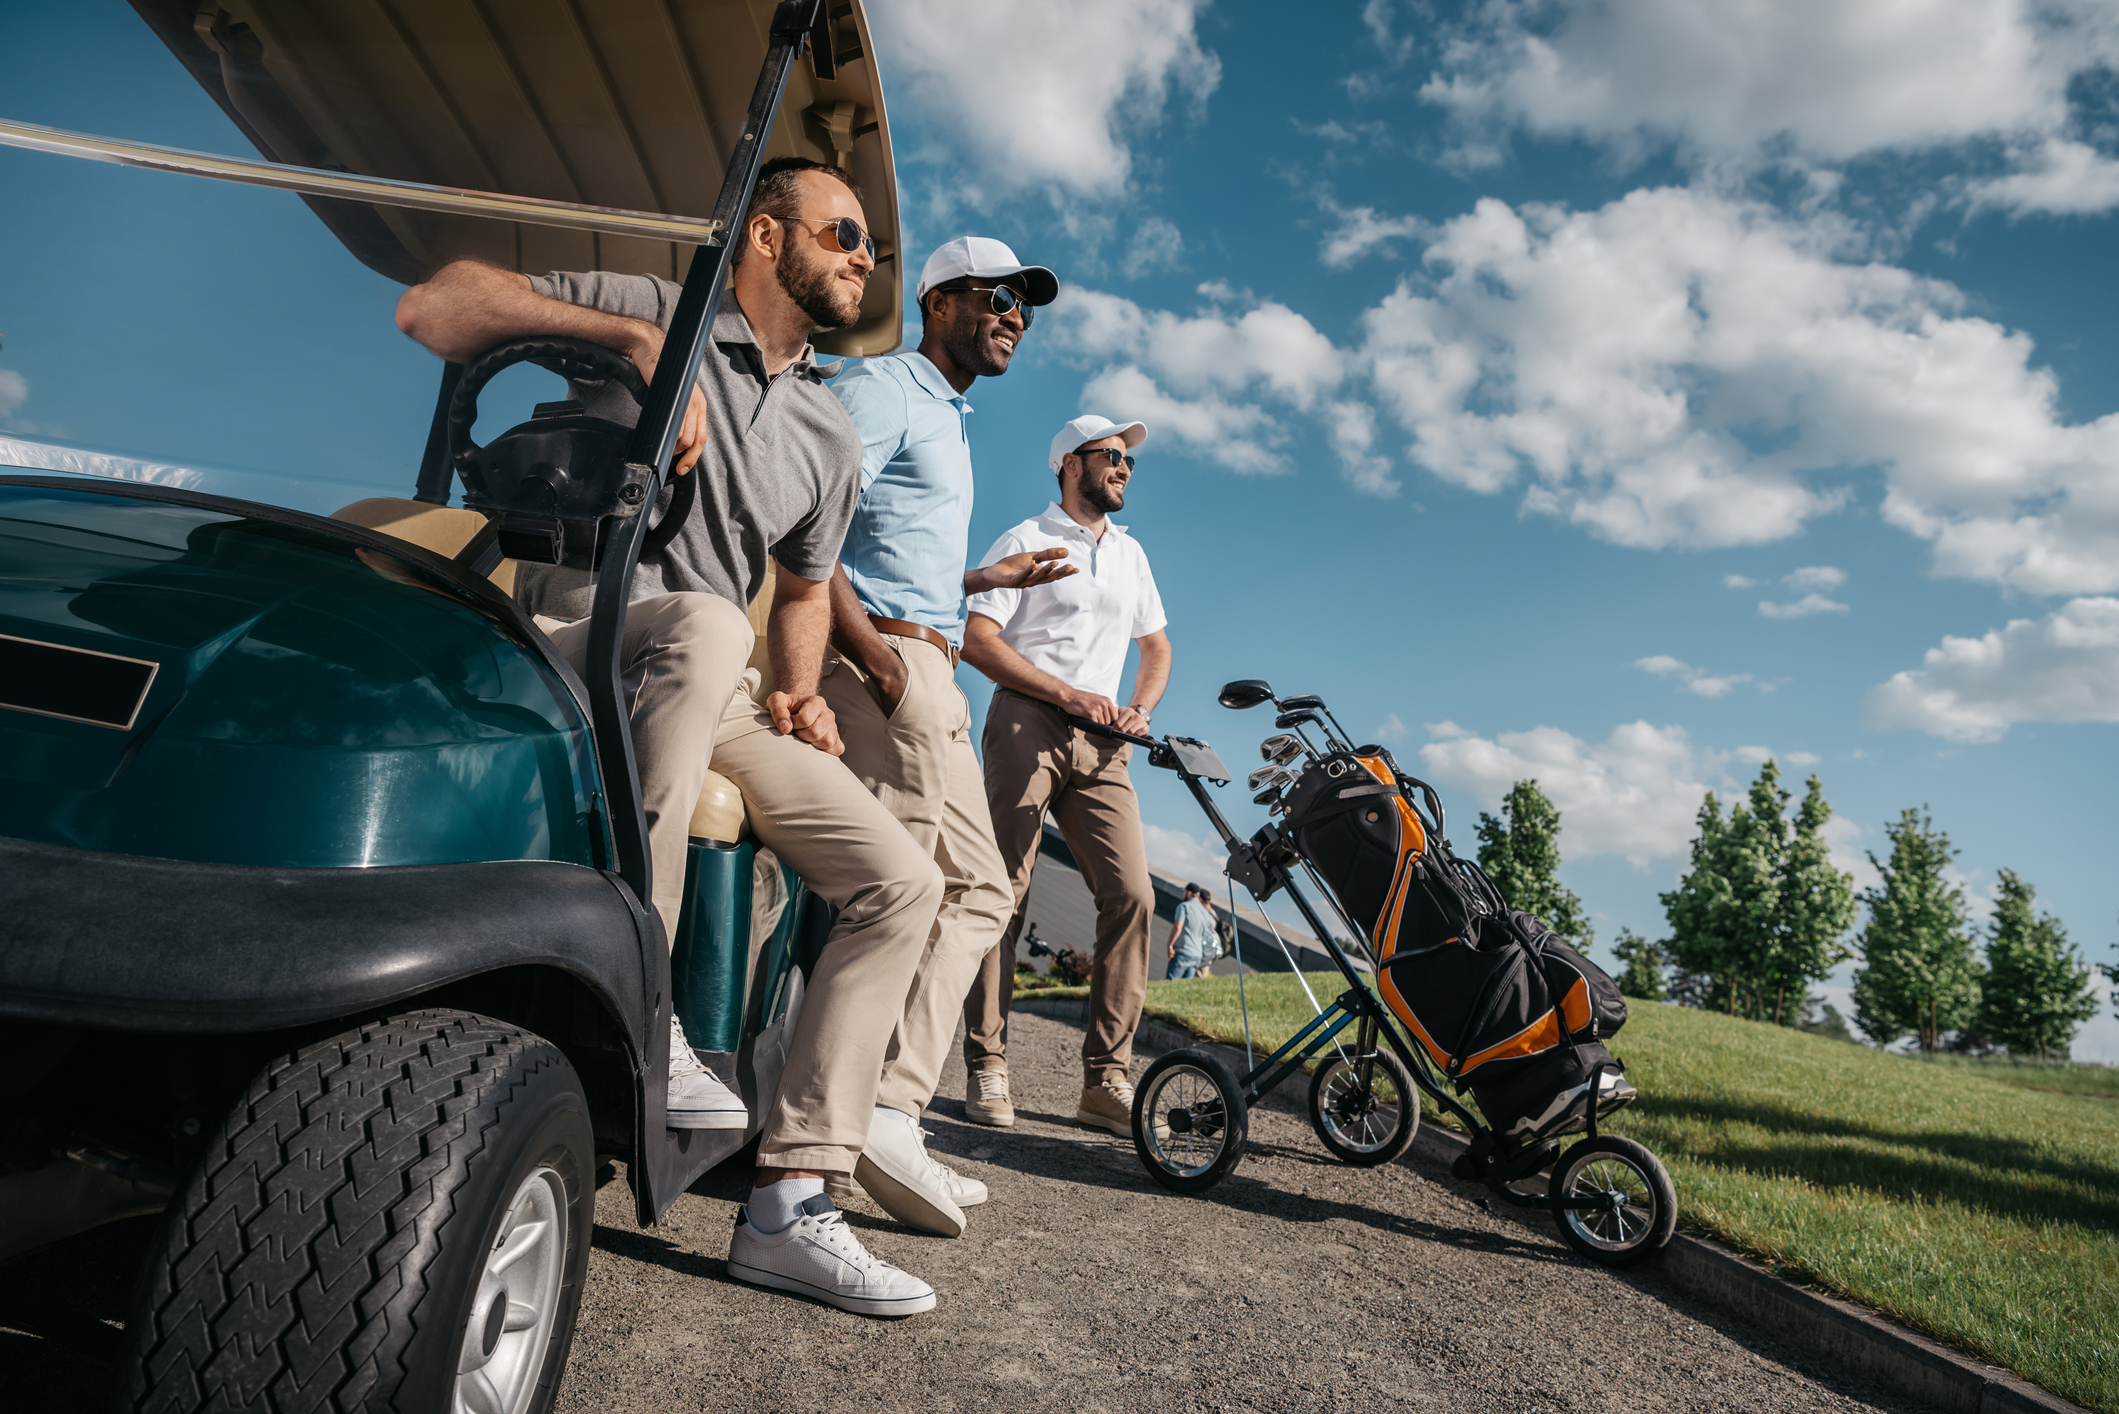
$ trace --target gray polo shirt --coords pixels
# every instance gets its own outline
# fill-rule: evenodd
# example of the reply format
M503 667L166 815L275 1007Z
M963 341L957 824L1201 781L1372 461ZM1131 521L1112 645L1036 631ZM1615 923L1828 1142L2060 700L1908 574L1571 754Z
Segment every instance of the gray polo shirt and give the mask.
M766 378L761 350L731 291L725 294L699 378L709 412L707 444L693 474L700 482L693 514L663 553L641 557L631 591L635 600L675 591L711 592L746 608L765 583L771 560L806 580L830 577L859 497L863 443L849 416L823 383L840 365L819 365L810 346L778 377ZM678 284L652 276L555 272L529 282L541 296L670 327L681 289ZM523 564L518 573L517 598L528 611L562 619L584 618L592 605L593 588L586 572ZM607 416L608 385L597 383L569 390L595 414ZM673 492L665 488L656 511L666 510Z

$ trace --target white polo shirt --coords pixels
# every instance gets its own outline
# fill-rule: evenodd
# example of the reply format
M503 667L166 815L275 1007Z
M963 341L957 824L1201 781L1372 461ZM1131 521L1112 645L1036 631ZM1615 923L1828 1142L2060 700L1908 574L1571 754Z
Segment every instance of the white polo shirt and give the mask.
M1069 549L1068 561L1079 573L1030 590L994 589L969 597L966 608L999 624L1002 640L1032 665L1076 689L1118 701L1129 642L1164 629L1167 621L1145 553L1121 525L1109 521L1100 541L1056 504L1051 502L1041 516L1022 522L1001 535L978 565L984 567L1012 554L1061 546Z

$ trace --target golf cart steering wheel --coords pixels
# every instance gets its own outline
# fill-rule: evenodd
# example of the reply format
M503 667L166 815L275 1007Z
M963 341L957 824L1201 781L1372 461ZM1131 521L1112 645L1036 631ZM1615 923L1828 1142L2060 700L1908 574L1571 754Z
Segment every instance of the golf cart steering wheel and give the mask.
M640 514L644 488L626 472L625 454L648 389L632 359L605 346L564 336L532 336L503 342L477 356L462 371L450 403L447 427L449 461L463 481L465 504L497 521L504 554L526 562L592 567L601 552L601 522ZM539 403L532 418L481 446L472 438L481 390L502 370L528 361L575 383L613 383L632 398L631 416L622 422L588 416L581 402ZM642 539L642 555L664 550L682 527L697 497L697 483L689 476L676 478L671 506Z

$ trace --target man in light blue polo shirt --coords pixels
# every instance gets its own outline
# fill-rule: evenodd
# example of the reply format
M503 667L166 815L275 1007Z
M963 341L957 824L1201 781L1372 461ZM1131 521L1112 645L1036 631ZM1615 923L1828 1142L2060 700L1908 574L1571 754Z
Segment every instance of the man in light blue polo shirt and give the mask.
M1017 555L966 575L973 488L965 393L976 378L1002 375L1039 307L1057 296L1057 280L1048 269L1022 265L999 240L962 236L943 245L927 262L916 292L924 326L917 351L868 360L831 383L863 440L862 491L832 585L834 636L821 687L846 748L843 761L936 860L945 880L944 902L885 1060L873 1120L854 1178L893 1217L950 1237L963 1231L963 1208L987 1200L987 1189L929 1158L917 1120L933 1095L970 983L1014 914L1013 890L994 837L966 702L953 680L969 592L1033 586L1075 573L1063 549Z

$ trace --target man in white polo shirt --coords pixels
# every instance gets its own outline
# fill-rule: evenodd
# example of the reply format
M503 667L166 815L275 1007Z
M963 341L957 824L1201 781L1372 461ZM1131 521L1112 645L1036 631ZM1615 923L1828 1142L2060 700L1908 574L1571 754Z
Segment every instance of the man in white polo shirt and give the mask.
M1087 734L1067 723L1070 713L1141 736L1170 676L1171 656L1162 606L1144 551L1109 515L1121 509L1146 426L1087 414L1067 423L1052 440L1047 462L1059 480L1060 499L1002 535L980 564L1060 546L1080 573L1036 590L992 589L970 597L962 658L997 683L982 738L986 792L997 843L1010 872L1016 911L1004 936L986 959L965 1003L969 1119L999 1126L1014 1121L1007 1080L1006 1039L1016 940L1046 814L1053 815L1097 904L1088 1031L1083 1046L1084 1084L1076 1122L1131 1136L1131 1041L1140 1016L1148 971L1153 900L1136 797L1126 770L1132 747ZM1133 690L1120 696L1127 648L1136 641L1142 652Z

